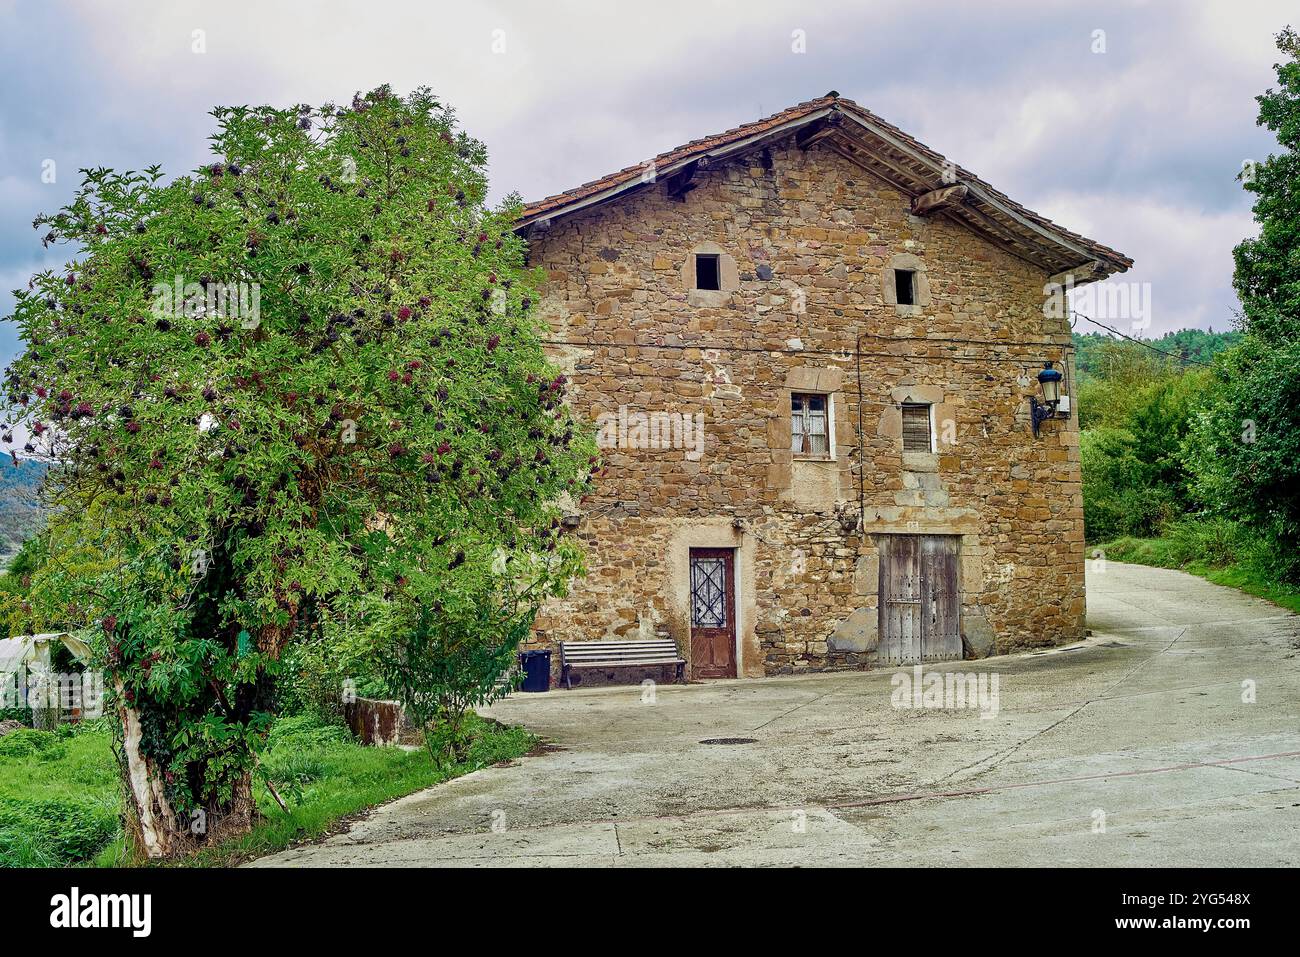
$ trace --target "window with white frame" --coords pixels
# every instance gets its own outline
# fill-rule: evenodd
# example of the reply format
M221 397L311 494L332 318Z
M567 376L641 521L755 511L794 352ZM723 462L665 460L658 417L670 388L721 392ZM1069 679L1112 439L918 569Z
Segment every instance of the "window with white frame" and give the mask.
M830 400L828 395L809 393L791 393L792 452L796 455L825 458L830 456Z

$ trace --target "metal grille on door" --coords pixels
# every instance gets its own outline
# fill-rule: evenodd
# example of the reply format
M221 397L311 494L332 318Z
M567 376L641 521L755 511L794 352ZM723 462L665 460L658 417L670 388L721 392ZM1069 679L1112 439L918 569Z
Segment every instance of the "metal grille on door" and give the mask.
M726 610L726 561L722 558L698 558L691 563L693 624L697 627L714 628L725 627L727 623Z
M712 678L735 677L737 672L735 582L735 555L733 549L691 549L689 554L690 572L691 645L690 668L694 678Z

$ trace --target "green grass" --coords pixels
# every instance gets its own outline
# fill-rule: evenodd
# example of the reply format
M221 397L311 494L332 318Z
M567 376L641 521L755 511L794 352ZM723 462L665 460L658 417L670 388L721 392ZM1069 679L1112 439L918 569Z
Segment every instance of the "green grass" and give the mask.
M536 741L527 731L473 716L466 721L474 740L464 762L435 769L426 751L361 747L353 742L345 729L300 716L279 720L261 761L289 806L287 814L277 806L263 785L258 784L258 803L263 817L250 834L222 846L206 849L181 863L191 866L229 866L324 834L342 818L387 801L530 751ZM120 789L108 726L98 722L74 735L22 730L0 739L0 866L129 866L120 825Z
M1212 569L1189 568L1188 570L1205 578L1213 583L1236 588L1247 593L1267 600L1291 611L1300 613L1300 588L1259 579L1255 573L1238 566L1229 566L1224 568Z
M35 867L61 866L86 860L120 833L118 779L109 744L110 736L106 726L100 725L75 735L21 729L0 738L0 866Z
M1251 536L1239 526L1220 520L1175 523L1166 529L1163 536L1155 538L1122 538L1087 548L1090 556L1097 548L1110 560L1181 570L1200 576L1213 583L1235 588L1249 594L1265 599L1289 610L1300 613L1300 586L1280 580L1272 571L1273 557L1267 544Z

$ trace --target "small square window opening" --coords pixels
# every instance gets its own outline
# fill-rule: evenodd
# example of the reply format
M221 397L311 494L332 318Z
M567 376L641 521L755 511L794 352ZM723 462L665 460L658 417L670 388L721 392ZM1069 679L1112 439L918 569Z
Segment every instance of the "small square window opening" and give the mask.
M895 269L896 297L897 305L915 305L915 270Z
M695 265L696 288L700 290L716 291L721 289L719 257L717 254L695 254Z

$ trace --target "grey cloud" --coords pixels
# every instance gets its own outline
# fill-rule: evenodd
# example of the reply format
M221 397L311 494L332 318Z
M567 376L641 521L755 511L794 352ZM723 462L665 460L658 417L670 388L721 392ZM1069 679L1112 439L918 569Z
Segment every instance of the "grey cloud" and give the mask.
M1250 227L1248 198L1232 178L1244 158L1262 158L1273 144L1256 126L1253 98L1273 81L1271 34L1285 24L1290 4L1234 5L1218 12L1188 5L1072 4L1028 1L944 5L774 2L615 4L601 2L489 3L463 9L418 2L386 6L331 0L303 8L231 1L223 4L171 3L100 6L58 2L0 9L0 272L6 283L44 261L30 218L71 198L77 165L139 167L157 162L174 174L202 163L212 122L205 112L217 103L345 100L354 92L389 80L401 90L427 83L456 106L466 127L490 145L495 196L517 189L528 199L556 192L684 143L836 88L992 182L1022 202L1135 257L1131 279L1151 283L1159 307L1152 333L1189 324L1224 326L1234 307L1230 251ZM37 186L44 157L60 161L60 183ZM208 53L191 55L190 30L207 29ZM13 331L0 326L0 362L13 355ZM1094 29L1106 30L1106 54L1089 51ZM793 30L805 30L807 53L791 52ZM490 51L494 29L505 30L506 54ZM0 290L0 316L12 306L6 290Z

